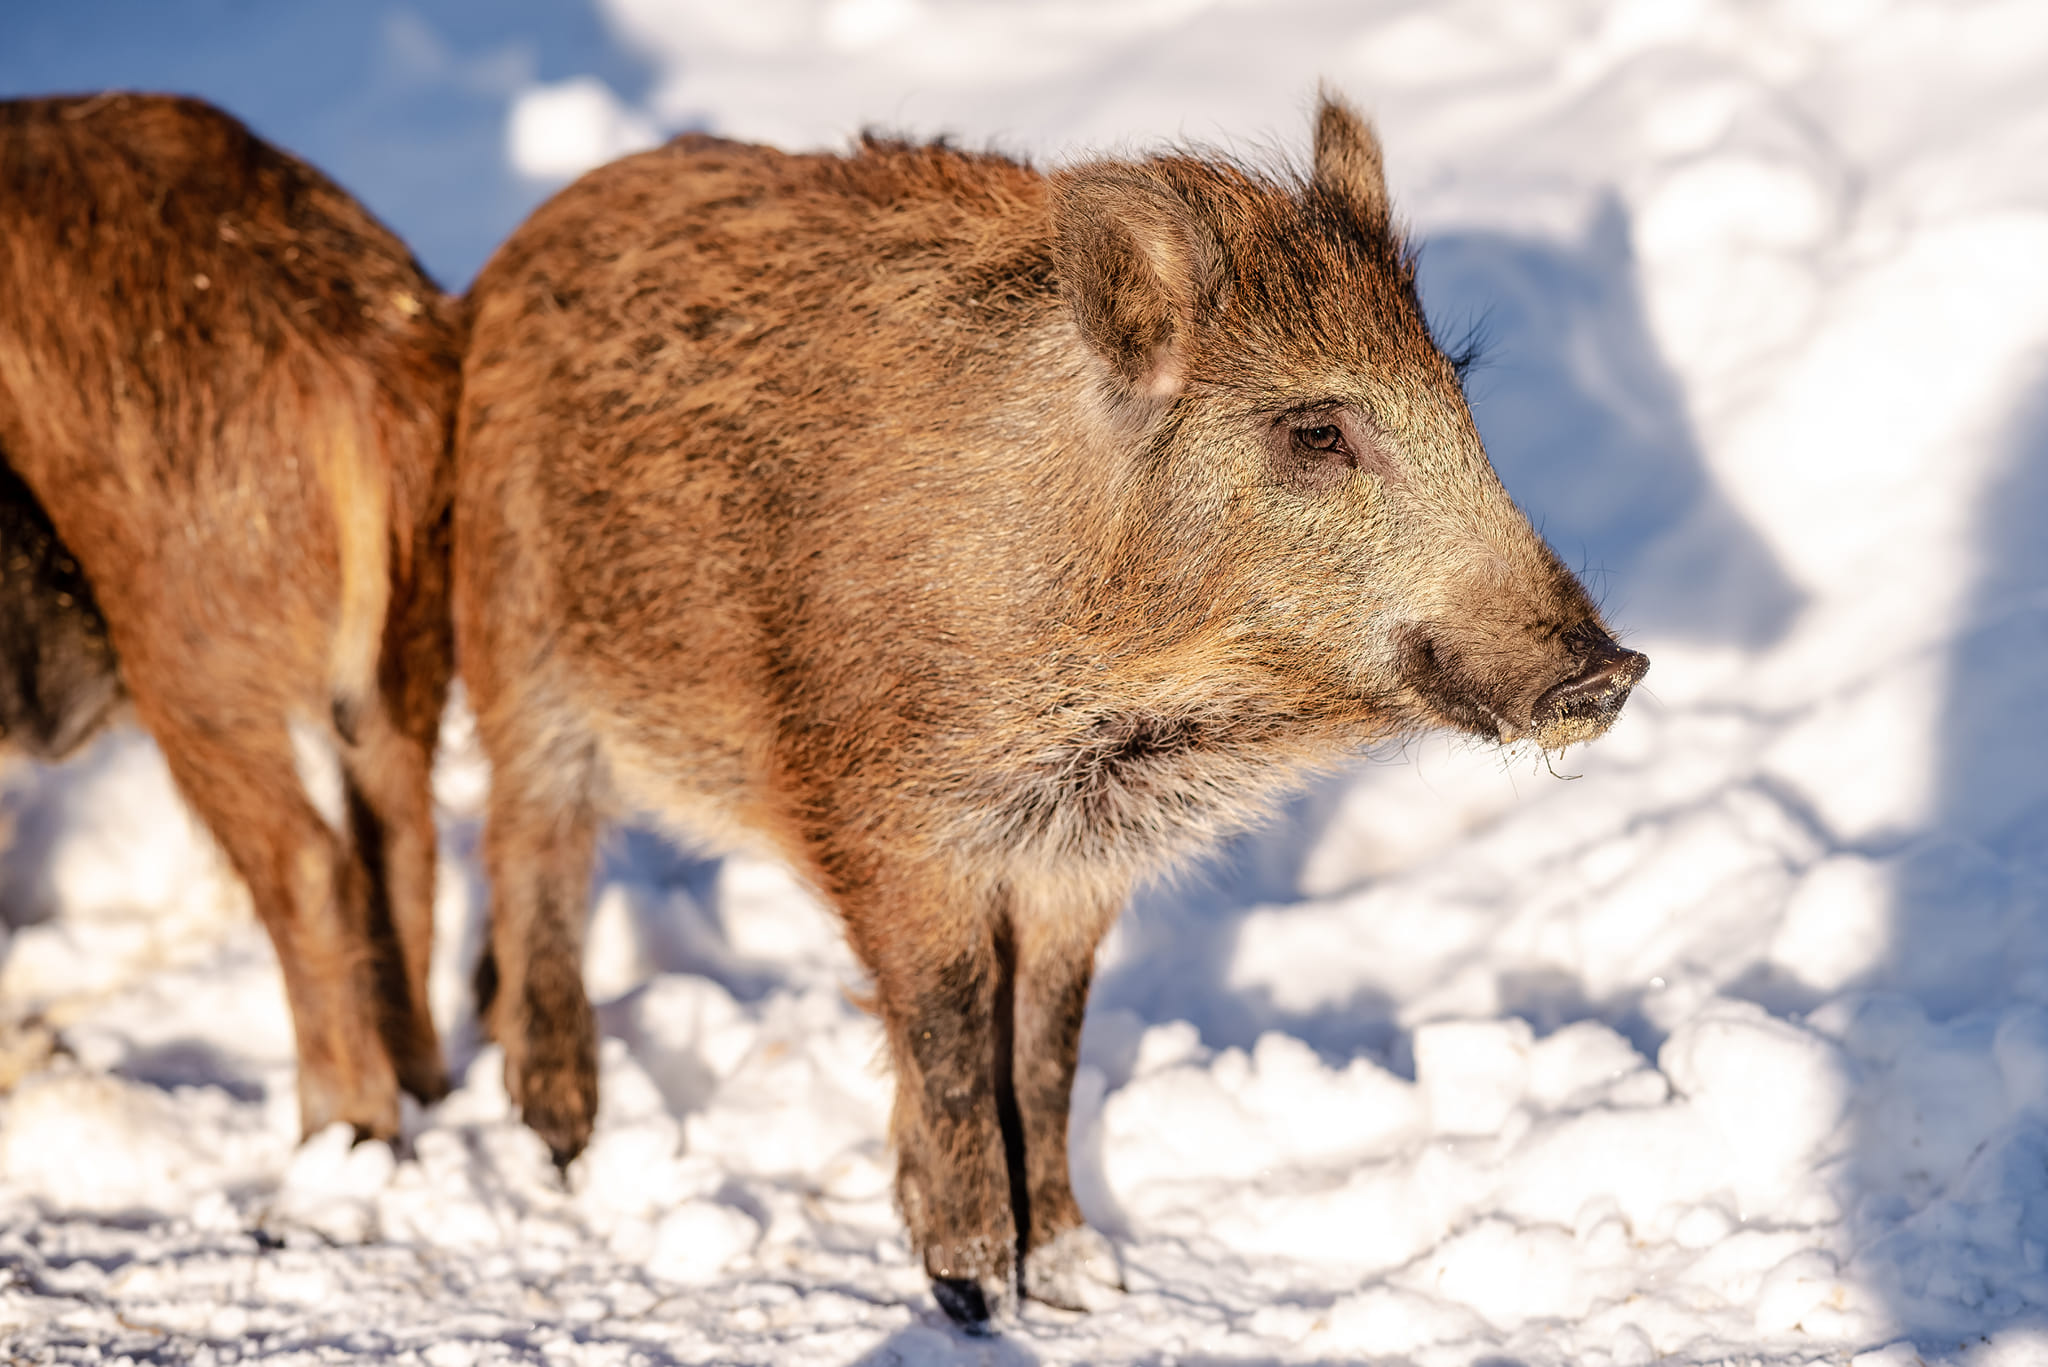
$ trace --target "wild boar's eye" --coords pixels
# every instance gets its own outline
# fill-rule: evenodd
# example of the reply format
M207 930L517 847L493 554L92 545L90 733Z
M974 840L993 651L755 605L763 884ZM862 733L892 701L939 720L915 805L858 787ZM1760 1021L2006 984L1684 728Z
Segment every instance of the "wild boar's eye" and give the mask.
M1352 417L1332 411L1331 406L1323 406L1276 417L1268 429L1266 442L1270 473L1278 483L1298 494L1314 496L1334 494L1351 485L1361 467L1384 479L1389 472L1371 429Z
M1356 461L1341 428L1334 423L1294 429L1294 439L1296 444L1304 453L1329 458L1342 458L1348 461Z

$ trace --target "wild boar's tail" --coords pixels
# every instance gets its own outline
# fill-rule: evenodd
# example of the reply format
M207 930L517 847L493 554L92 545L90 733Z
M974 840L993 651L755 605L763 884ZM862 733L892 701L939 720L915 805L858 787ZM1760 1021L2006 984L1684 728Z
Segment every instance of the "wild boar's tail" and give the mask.
M391 492L376 450L355 420L343 419L328 427L318 455L318 468L335 522L339 575L337 610L330 645L329 681L333 724L344 743L355 744L365 715L376 705L380 652L392 596Z

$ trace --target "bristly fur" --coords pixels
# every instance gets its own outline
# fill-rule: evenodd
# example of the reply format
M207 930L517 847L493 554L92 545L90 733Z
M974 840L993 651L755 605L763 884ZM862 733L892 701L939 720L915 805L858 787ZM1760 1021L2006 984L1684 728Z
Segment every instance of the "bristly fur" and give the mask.
M897 1076L898 1196L916 1248L949 1308L999 1310L1018 1264L1080 1229L1064 1154L1068 1096L1094 948L1133 885L1259 817L1303 775L1418 727L1456 724L1504 742L1604 725L1642 667L1612 645L1584 593L1499 487L1473 429L1455 367L1425 325L1369 128L1340 102L1323 103L1309 171L1275 173L1184 150L1040 173L1011 158L868 137L848 156L794 155L693 135L594 172L542 206L478 276L458 438L457 630L493 783L486 841L498 990L491 1015L514 1100L559 1154L589 1136L596 1085L589 1006L554 960L578 943L594 828L620 798L710 835L747 835L776 849L837 908L870 975ZM1040 1276L1033 1294L1084 1296L1059 1278Z
M435 876L429 767L452 666L448 597L452 431L461 341L458 314L396 238L335 184L217 110L187 98L115 93L0 103L0 451L48 522L97 604L46 576L7 609L35 624L0 641L16 670L56 632L104 622L105 641L86 640L83 673L37 682L63 696L42 700L79 720L51 744L74 745L106 716L98 701L113 682L124 683L184 795L247 883L282 965L300 1058L300 1118L309 1132L339 1119L366 1135L397 1135L400 1086L429 1101L447 1088L425 990ZM294 763L294 728L334 744L341 760L348 831L337 835L310 800Z
M1456 341L1449 344L1439 343L1454 371L1462 388L1470 393L1470 381L1474 373L1488 364L1493 343L1487 314L1483 314L1471 321Z

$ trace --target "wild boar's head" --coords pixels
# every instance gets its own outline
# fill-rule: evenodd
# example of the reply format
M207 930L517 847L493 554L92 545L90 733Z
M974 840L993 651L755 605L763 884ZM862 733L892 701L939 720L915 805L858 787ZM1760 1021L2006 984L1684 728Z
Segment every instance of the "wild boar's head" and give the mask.
M1413 263L1391 221L1378 141L1354 111L1325 95L1318 110L1312 173L1288 185L1214 159L1175 155L1078 167L1054 177L1055 272L1071 321L1095 359L1105 427L1139 450L1124 473L1103 596L1145 606L1128 627L1134 638L1199 640L1220 667L1263 674L1302 711L1374 736L1445 725L1507 743L1529 738L1548 751L1593 738L1608 728L1649 660L1617 645L1585 591L1506 494L1486 457L1453 364L1433 340L1417 296Z

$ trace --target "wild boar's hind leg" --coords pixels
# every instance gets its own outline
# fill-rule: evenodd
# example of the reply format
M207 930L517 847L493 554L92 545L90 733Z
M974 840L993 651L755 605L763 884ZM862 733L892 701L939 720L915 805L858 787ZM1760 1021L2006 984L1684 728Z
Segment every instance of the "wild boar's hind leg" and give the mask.
M892 1134L898 1161L898 1196L914 1248L922 1259L936 1298L950 1317L971 1329L982 1330L1014 1309L1014 1226L1010 1178L998 1101L998 1000L1006 997L1010 950L990 898L933 876L885 876L838 892L853 946L872 975L897 1082Z
M208 713L195 695L167 698L155 689L137 689L136 703L184 796L214 834L251 891L255 909L271 937L284 977L300 1059L298 1078L302 1127L308 1136L337 1120L351 1124L359 1138L395 1138L399 1125L397 1083L373 1009L376 995L367 921L370 878L347 844L325 823L302 789L283 719ZM167 671L152 670L142 677L161 680ZM190 670L187 677L208 678L204 670Z
M1024 1197L1019 1214L1024 1293L1034 1299L1075 1311L1103 1308L1124 1288L1116 1256L1108 1241L1084 1223L1071 1188L1068 1147L1069 1112L1080 1039L1097 946L1121 906L1121 898L1080 892L1012 900L1015 945L1014 1034L1011 1070L1019 1122Z
M488 1030L504 1049L506 1087L526 1123L547 1143L557 1166L566 1166L588 1144L597 1108L597 1032L581 974L582 943L598 820L589 793L591 764L587 761L551 770L543 784L523 786L522 766L512 763L494 772L484 853L492 896L490 967L478 976L493 984L485 1009Z
M445 1096L449 1086L426 991L433 932L435 839L430 782L432 743L402 732L378 709L359 719L356 743L342 747L350 831L370 874L369 939L376 958L380 1027L401 1086L429 1105Z
M377 956L383 1033L401 1085L425 1104L445 1096L449 1084L426 992L432 949L437 849L431 783L433 757L453 669L452 631L449 618L446 519L424 535L402 593L395 597L381 649L378 703L358 718L354 739L340 747L346 779L351 833L372 875L371 935Z

